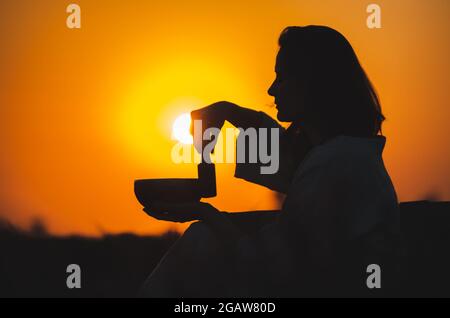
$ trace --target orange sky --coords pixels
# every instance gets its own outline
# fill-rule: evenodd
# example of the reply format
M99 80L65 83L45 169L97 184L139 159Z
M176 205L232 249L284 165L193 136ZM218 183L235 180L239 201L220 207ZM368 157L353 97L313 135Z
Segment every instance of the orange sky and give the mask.
M279 33L287 25L324 24L338 29L350 40L378 91L387 119L383 130L388 139L385 154L385 160L401 201L422 199L432 193L445 200L450 200L449 91L450 70L449 1L445 0L422 1L418 0L374 1L340 0L327 1L301 0L156 1L128 0L62 1L56 0L13 0L0 3L0 148L0 215L25 227L34 218L41 218L52 233L97 235L107 232L161 233L175 225L152 220L143 213L133 194L133 180L141 178L174 177L196 177L195 165L175 165L170 162L171 124L178 114L220 100L228 100L244 106L276 114L267 105L274 100L266 93L274 75L273 71ZM218 197L211 200L219 209L232 211L275 208L274 193L261 187L233 179L233 165L219 165L218 170ZM366 26L366 6L373 1L382 7L382 30L369 30ZM77 2L82 8L82 30L69 30L66 26L66 5Z

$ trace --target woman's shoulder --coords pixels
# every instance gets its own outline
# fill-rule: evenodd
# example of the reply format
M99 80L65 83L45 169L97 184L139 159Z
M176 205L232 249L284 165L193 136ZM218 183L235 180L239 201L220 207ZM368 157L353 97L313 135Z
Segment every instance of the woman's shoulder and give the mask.
M354 235L359 235L366 232L377 224L397 217L397 199L395 190L382 160L382 153L385 143L385 137L367 138L361 138L346 136L338 136L321 145L314 148L296 172L295 176L288 195L286 207L300 205L313 209L307 212L311 215L340 215L348 225Z

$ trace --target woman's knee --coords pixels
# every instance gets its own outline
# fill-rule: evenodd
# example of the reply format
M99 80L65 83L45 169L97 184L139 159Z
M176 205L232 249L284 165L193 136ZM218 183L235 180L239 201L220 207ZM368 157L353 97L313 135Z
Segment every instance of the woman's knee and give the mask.
M214 235L210 227L206 223L202 221L197 221L199 222L192 223L185 232L183 236L191 236L197 238L203 238L206 236L210 236Z
M216 249L217 245L217 241L214 233L208 224L204 222L200 221L192 224L189 227L185 232L182 237L185 243L198 250L207 250Z

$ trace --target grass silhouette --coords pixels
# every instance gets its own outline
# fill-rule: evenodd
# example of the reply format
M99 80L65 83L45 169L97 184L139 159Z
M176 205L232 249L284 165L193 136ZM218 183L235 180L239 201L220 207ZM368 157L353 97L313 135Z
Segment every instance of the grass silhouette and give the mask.
M89 238L73 236L69 237L54 237L47 235L44 227L38 221L29 232L22 231L2 221L0 228L0 297L134 297L145 279L156 265L167 250L180 235L175 232L168 232L162 236L137 236L132 234L108 235L101 238ZM65 282L68 275L65 270L69 264L78 264L81 268L81 289L68 289Z

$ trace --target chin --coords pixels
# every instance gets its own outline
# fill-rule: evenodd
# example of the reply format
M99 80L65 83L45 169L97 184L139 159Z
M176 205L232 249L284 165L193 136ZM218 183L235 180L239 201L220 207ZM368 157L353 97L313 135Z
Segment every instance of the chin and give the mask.
M289 118L287 117L290 117L285 115L287 114L283 114L283 112L278 111L277 115L277 119L282 122L289 122L293 121Z

